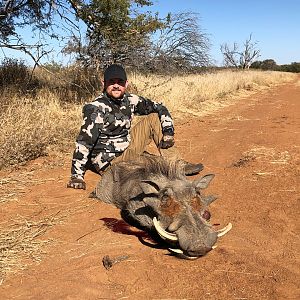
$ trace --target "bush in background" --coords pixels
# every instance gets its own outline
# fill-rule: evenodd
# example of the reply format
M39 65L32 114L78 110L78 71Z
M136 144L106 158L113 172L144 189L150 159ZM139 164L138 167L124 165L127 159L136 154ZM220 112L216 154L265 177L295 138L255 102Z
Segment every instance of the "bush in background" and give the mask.
M46 64L45 66L37 67L33 70L29 67L25 65L24 61L13 59L4 59L0 65L0 90L2 93L7 95L9 91L16 95L25 95L29 97L35 97L38 93L44 89L47 89L61 101L71 103L80 103L95 97L102 89L100 75L93 67L85 68L80 67L75 64L69 67L64 67L54 62ZM1 102L3 103L3 98Z
M275 61L272 59L267 59L263 61L255 61L251 66L251 68L256 69L267 70L271 70L285 72L300 73L300 62L293 62L290 64L281 65L277 65Z
M26 66L24 62L25 61L8 58L2 61L0 65L0 89L2 89L11 88L15 90L26 91L29 83L32 82L31 73L27 66Z
M43 87L45 87L59 98L61 101L71 103L80 103L83 101L89 101L90 98L94 98L102 89L100 74L93 68L83 68L76 65L77 64L67 67L60 67L56 65L49 65L49 64L44 67L40 67L36 69L35 75L42 84Z

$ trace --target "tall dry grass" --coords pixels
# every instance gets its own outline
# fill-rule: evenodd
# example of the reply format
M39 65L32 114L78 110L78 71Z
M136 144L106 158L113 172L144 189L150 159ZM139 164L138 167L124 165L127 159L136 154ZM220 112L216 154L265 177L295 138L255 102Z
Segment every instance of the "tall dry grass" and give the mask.
M57 145L67 145L73 142L74 136L79 129L81 110L80 106L72 104L64 105L52 94L46 90L42 90L35 98L11 96L8 104L2 108L0 116L0 126L1 130L0 141L0 169L19 163L25 162L47 154L50 146Z
M176 76L142 76L140 75L132 76L131 81L136 91L147 97L163 102L175 116L181 112L186 112L201 116L214 112L219 109L232 103L234 96L243 96L257 90L267 88L274 85L290 81L297 77L292 73L265 71L245 71L225 70L214 73L210 73L198 75Z
M82 104L61 103L58 95L44 88L33 97L9 95L3 93L0 97L0 103L4 104L0 116L1 133L0 138L0 169L12 165L30 160L46 154L51 146L58 150L64 147L73 147L75 137L78 132L81 121L81 114ZM138 94L164 103L172 113L174 117L178 117L182 113L201 115L209 114L231 103L233 96L245 91L247 92L292 80L296 75L289 73L250 71L243 72L229 71L224 71L215 73L200 75L176 76L171 77L134 75L130 75L131 86L130 90Z

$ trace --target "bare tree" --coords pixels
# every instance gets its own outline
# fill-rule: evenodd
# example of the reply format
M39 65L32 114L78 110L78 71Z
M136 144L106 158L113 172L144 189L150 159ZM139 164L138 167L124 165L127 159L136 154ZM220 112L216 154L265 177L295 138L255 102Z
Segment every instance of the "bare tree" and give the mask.
M251 65L260 55L260 51L257 47L257 42L252 42L252 34L250 34L249 38L244 42L242 50L239 50L239 45L235 42L231 48L227 43L221 45L220 49L223 55L225 66L232 66L237 68L248 69L249 69Z
M185 13L181 13L169 16L169 19L166 27L162 30L161 30L159 35L153 42L151 57L151 62L162 69L168 69L172 68L181 69L188 69L195 67L207 66L210 62L210 58L209 54L210 44L208 36L201 28L198 21L198 14L190 12Z

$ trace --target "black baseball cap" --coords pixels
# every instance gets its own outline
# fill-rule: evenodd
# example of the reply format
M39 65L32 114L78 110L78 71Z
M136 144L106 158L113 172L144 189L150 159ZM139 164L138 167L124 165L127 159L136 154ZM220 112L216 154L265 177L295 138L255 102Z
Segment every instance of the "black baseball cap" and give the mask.
M121 79L125 81L127 80L127 76L125 71L123 67L121 65L115 64L113 64L108 67L107 68L104 73L104 81L106 82L112 79L116 78Z

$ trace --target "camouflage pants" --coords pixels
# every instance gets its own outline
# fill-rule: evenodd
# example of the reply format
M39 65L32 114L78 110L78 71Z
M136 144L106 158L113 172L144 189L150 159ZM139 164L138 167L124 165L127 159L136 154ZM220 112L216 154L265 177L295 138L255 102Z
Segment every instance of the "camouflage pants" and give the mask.
M120 161L126 161L131 160L136 158L144 152L149 144L153 141L158 149L161 140L163 136L162 131L161 124L158 115L155 113L151 113L140 120L136 125L132 127L131 132L131 141L129 147L118 157L113 160L112 163L113 164ZM180 159L180 155L178 149L174 146L167 149L159 149L160 154L165 157L171 159Z

